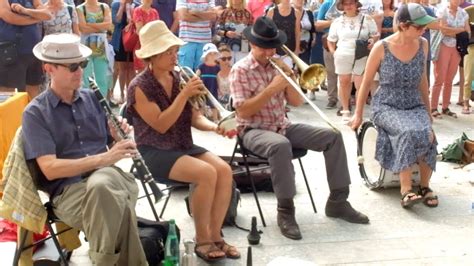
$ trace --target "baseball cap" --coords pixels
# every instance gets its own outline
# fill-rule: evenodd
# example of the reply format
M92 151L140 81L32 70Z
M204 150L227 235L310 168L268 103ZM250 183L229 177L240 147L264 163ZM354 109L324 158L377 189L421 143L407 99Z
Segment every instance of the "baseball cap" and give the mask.
M398 21L401 22L410 22L414 24L423 26L428 24L434 21L436 21L436 18L429 16L425 10L421 5L414 3L409 3L407 4L402 4L399 9L398 12Z

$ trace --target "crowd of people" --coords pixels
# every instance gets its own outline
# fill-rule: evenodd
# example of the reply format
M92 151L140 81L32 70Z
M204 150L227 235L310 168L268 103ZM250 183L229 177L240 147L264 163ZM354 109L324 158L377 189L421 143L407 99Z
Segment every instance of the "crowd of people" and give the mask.
M193 106L204 85L223 104L235 110L238 134L246 148L269 161L273 186L277 202L277 223L283 236L296 240L303 238L297 222L293 199L296 193L295 174L291 161L293 147L324 153L329 192L324 214L352 223L369 224L368 216L356 210L348 201L351 181L342 134L332 129L293 123L287 117L287 105L298 106L315 96L311 90L306 100L290 85L289 78L296 80L298 70L294 68L294 60L281 49L284 44L305 62L325 64L328 81L314 86L327 91L327 109L336 109L342 120L355 130L361 125L365 104L371 104L371 117L378 130L376 157L382 167L400 174L401 206L407 208L421 201L428 207L438 207L438 198L430 187L430 177L436 166L436 135L431 125L433 120L446 116L456 118L457 114L450 109L453 80L458 70L460 74L460 104L464 115L471 114L473 57L470 21L474 21L474 7L461 0L453 0L437 5L426 3L396 3L392 0L369 1L347 0L306 1L300 0L267 1L263 0L196 1L116 0L110 3L88 0L81 3L56 0L0 0L0 40L3 50L11 44L17 50L13 62L0 61L0 90L27 91L32 99L22 117L25 160L35 160L44 174L44 182L58 217L69 225L82 229L89 241L91 260L98 265L146 265L146 258L139 242L134 208L138 191L133 176L112 165L120 160L141 154L156 180L168 179L192 184L192 195L190 199L196 234L196 254L207 262L240 258L240 251L222 238L221 228L230 200L232 184L232 169L223 159L193 142L191 127L225 136L224 129L218 126L219 112L209 101L209 113ZM130 121L120 119L122 130L135 136L134 140L122 140L107 119L92 91L88 87L88 76L95 79L101 92L111 104L125 103ZM420 166L421 183L418 191L412 187L410 170L413 163ZM140 38L130 50L123 41L124 32L134 29ZM176 63L197 73L184 82L176 67ZM356 56L356 40L362 40L362 56ZM117 81L121 97L115 100L112 93ZM276 62L289 77L285 77L273 67ZM430 66L433 62L434 80L430 89ZM441 113L437 109L442 91Z

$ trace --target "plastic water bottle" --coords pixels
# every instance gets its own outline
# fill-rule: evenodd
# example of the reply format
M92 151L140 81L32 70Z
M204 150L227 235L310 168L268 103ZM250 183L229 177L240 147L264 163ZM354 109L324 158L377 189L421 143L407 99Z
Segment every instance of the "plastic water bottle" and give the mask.
M179 244L176 233L175 222L173 218L169 222L169 228L168 235L166 239L165 248L165 261L171 265L175 266L179 265Z
M197 266L197 257L194 251L195 245L194 241L192 239L188 239L183 241L184 243L185 249L181 262L181 266Z

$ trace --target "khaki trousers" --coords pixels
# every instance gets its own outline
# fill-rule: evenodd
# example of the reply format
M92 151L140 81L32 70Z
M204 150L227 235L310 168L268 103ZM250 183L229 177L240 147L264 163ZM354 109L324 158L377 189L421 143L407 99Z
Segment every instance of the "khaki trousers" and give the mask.
M71 226L83 230L89 242L90 247L89 254L94 265L148 265L138 234L136 216L134 211L138 193L138 188L132 175L126 173L115 167L106 167L96 171L87 178L78 183L68 185L61 194L53 198L54 212L62 221Z
M470 45L468 48L468 53L464 58L464 75L465 79L464 88L463 99L465 100L469 100L471 96L472 90L472 82L474 78L474 65L473 67L474 61L474 45Z

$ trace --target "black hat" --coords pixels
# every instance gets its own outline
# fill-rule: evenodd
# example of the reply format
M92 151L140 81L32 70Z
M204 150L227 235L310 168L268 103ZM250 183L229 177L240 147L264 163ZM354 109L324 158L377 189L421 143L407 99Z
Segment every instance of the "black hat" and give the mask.
M285 32L279 30L275 23L269 17L262 16L257 19L253 25L248 27L244 29L243 33L246 38L253 44L259 47L264 48L277 48L286 43L287 39Z

